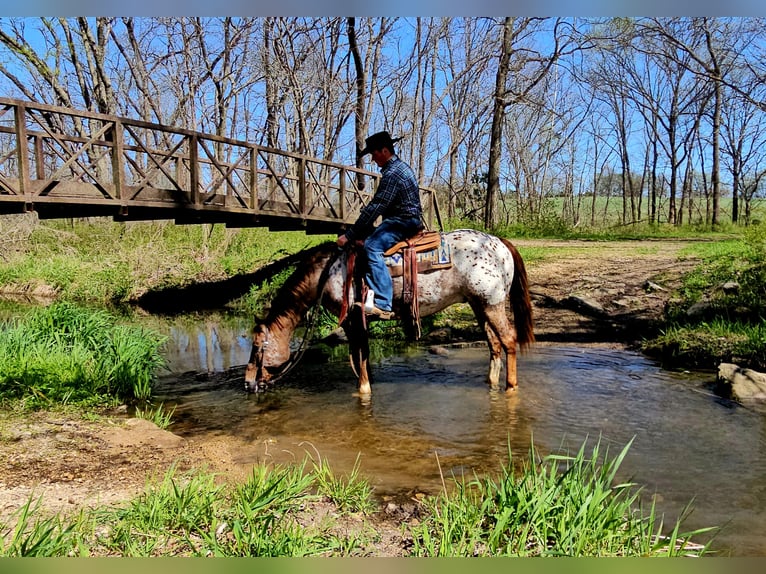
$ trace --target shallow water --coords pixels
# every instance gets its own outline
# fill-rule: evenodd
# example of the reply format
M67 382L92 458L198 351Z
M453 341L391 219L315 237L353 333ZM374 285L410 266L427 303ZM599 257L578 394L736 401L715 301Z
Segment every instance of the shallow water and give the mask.
M525 460L532 440L541 453L568 451L573 454L586 439L591 447L599 438L614 456L635 436L620 477L644 485L645 502L654 494L669 523L675 520L690 501L694 509L685 527L725 526L712 547L741 557L766 555L766 417L711 394L712 373L673 373L637 353L573 346L539 346L519 359L520 390L510 399L484 385L489 355L484 347L450 348L445 356L418 349L379 359L374 366L373 398L368 405L355 396L355 380L348 364L342 360L325 362L307 358L278 386L260 395L245 395L242 376L249 349L248 339L220 327L208 331L204 326L172 338L168 353L173 373L161 379L156 398L176 407L172 431L185 436L211 434L235 437L241 444L237 462L245 464L280 455L302 460L306 451L321 453L339 473L351 470L358 457L361 471L379 493L440 489L443 475L494 472L508 460L509 447L516 460Z

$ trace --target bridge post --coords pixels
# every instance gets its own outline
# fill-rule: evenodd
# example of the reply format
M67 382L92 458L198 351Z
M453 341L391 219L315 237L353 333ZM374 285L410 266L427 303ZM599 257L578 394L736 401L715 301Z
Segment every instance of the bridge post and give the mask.
M304 157L300 157L298 161L298 167L299 171L298 175L299 193L299 211L302 216L306 214L307 199L306 196L306 160Z
M341 221L345 220L345 206L346 202L345 199L347 170L341 167L340 171L339 194L339 199L338 214Z
M125 183L125 175L123 167L124 141L123 125L120 120L116 119L113 121L112 138L113 136L112 156L112 168L113 182L115 190L115 196L120 202L120 211L127 211L127 205L123 197L123 190Z
M250 197L250 208L255 211L258 207L257 173L257 150L255 146L250 147L250 175L249 179Z
M37 136L33 136L34 140L34 148L36 171L36 175L37 179L41 180L45 178L44 161L43 148L43 144L42 137L35 135Z
M190 179L190 197L192 205L196 208L199 207L199 174L198 147L198 136L192 133L189 137Z
M31 182L29 170L30 165L27 141L26 118L26 106L22 103L16 103L14 108L17 151L17 158L19 170L19 176L20 190L25 198L25 210L31 208L33 203L31 189Z

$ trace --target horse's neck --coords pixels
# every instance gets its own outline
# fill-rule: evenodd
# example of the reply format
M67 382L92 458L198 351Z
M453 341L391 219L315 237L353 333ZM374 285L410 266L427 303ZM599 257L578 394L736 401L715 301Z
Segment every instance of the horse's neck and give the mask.
M332 260L329 254L320 253L307 262L305 266L297 270L287 281L278 295L266 320L267 326L273 331L280 332L286 334L288 340L303 318L307 310L316 303L319 296L319 284L322 279L325 266Z

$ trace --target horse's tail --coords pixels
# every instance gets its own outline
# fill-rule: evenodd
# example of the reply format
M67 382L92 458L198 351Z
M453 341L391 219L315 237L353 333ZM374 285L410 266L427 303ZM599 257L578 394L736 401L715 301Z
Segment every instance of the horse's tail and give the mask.
M514 316L514 322L517 333L517 340L522 351L527 349L529 345L535 342L532 307L525 264L520 254L513 244L506 239L500 238L511 252L514 263L514 273L510 293L511 303Z

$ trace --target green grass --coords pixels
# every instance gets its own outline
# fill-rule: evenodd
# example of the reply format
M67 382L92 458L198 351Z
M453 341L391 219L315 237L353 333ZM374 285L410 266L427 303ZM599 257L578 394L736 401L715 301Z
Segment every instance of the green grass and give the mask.
M371 487L358 473L358 461L350 475L340 479L323 460L308 466L307 461L287 466L256 465L247 481L226 484L204 469L181 474L173 467L162 478L150 480L142 494L123 504L83 510L70 516L48 516L41 509L40 501L30 498L10 523L0 523L0 556L375 556L375 544L380 538ZM514 474L510 457L499 478L477 477L471 481L454 479L454 487L424 500L419 520L401 525L403 538L412 538L411 556L674 556L707 554L709 546L693 544L692 537L709 534L711 528L682 533L683 516L667 527L653 506L643 511L639 487L617 478L630 443L614 458L598 443L589 455L585 442L575 456L551 455L541 460L532 446L529 463ZM320 505L331 503L329 512Z
M670 302L666 313L667 325L659 336L644 343L643 348L646 352L661 357L666 364L689 367L714 368L722 361L733 362L756 369L766 368L766 332L763 327L766 316L766 227L759 225L748 228L738 240L696 243L685 252L701 259L701 264L685 276L677 297ZM727 290L722 287L728 283L737 285L737 289ZM694 312L689 311L697 304Z
M564 209L564 198L549 196L532 212L527 209L520 210L514 199L509 199L508 206L500 208L499 215L500 221L494 230L501 235L511 237L574 239L617 240L686 238L737 235L741 234L745 221L735 226L731 221L731 198L721 198L719 222L715 229L705 222L705 211L697 211L689 223L688 214L684 212L684 225L674 225L667 223L667 208L665 204L659 206L659 222L649 223L645 203L637 223L622 223L622 198L613 197L608 200L604 197L596 197L595 220L591 226L591 197L584 197L578 211L573 214L570 209ZM483 214L479 211L471 218L455 218L447 221L447 227L453 229L460 227L481 228ZM762 198L753 202L752 222L763 221L766 214L766 203ZM704 204L697 202L698 208Z
M512 474L509 463L499 478L479 477L467 482L464 478L455 479L456 490L427 500L428 516L413 531L414 555L422 556L682 556L691 537L702 534L704 530L680 534L680 522L675 525L669 538L662 538L663 523L656 513L654 505L644 512L640 502L640 490L634 483L617 481L617 473L629 449L630 443L615 457L610 458L607 448L601 461L600 442L588 456L585 442L575 455L549 455L541 463L533 446L530 451L529 460L520 474Z
M685 325L672 324L657 337L642 344L644 352L659 358L666 364L676 367L699 368L714 368L719 362L732 362L758 369L766 369L766 326L762 324L754 324L716 319L711 321Z
M153 423L162 429L167 429L172 423L172 417L175 411L175 407L169 410L165 408L163 403L162 403L155 407L147 404L146 408L136 407L134 415L137 418L147 420Z
M308 236L301 232L272 232L263 228L233 229L220 225L179 226L170 221L118 223L106 218L92 218L80 220L56 220L41 222L30 216L1 216L0 238L3 228L25 227L31 230L23 240L10 241L0 266L0 286L20 292L32 292L36 289L54 290L63 299L82 302L117 303L134 300L148 289L186 285L192 282L216 280L238 274L251 272L272 261L326 240L328 236Z
M355 464L347 476L338 476L331 468L328 462L324 459L314 463L314 471L319 492L329 498L341 512L361 512L366 514L372 512L376 506L371 499L372 489L367 481L360 478L360 457L356 458Z
M151 388L156 372L164 363L160 350L164 339L155 333L138 327L119 323L116 317L102 310L90 310L65 302L32 310L22 317L0 324L0 400L20 400L33 409L63 403L96 404L112 400L148 400L151 396Z

